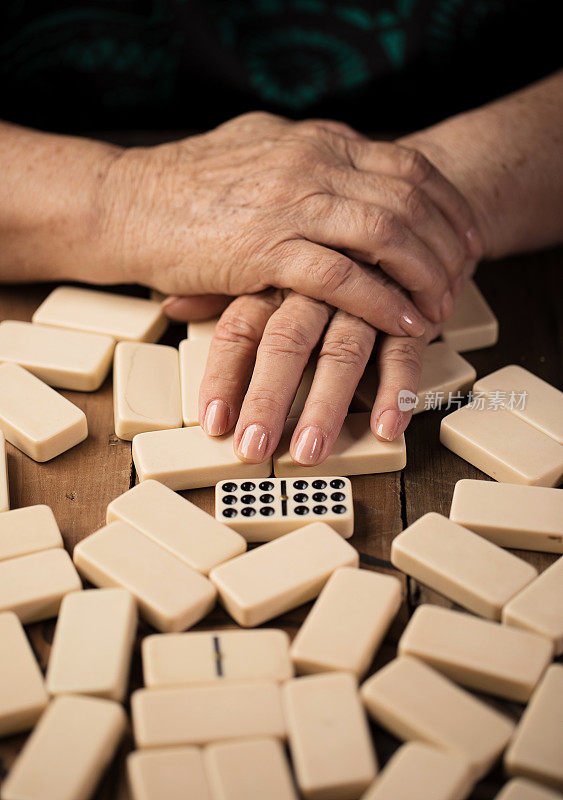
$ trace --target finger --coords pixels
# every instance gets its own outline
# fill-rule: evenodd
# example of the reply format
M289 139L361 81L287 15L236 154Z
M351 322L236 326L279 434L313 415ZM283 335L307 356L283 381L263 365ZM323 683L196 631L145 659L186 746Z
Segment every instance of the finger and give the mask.
M418 308L429 319L437 323L447 318L453 312L453 298L450 291L446 272L432 251L398 216L387 209L371 204L328 195L318 195L306 201L302 207L304 211L301 222L301 230L308 239L341 251L346 250L354 258L374 264L379 264L384 271L410 292Z
M376 204L390 210L424 242L433 253L444 269L448 278L450 291L461 273L467 258L465 243L459 236L449 221L425 190L404 180L345 167L339 167L328 172L325 178L332 193L338 196Z
M320 338L332 311L325 305L292 292L268 321L257 353L254 371L241 410L235 433L235 449L239 458L247 462L258 463L271 456L279 441L287 415L310 355Z
M280 291L268 291L259 294L242 296L234 300L222 315L216 327L214 336L211 343L204 376L199 391L199 410L200 424L211 437L221 435L234 427L253 368L257 349L268 320L279 306L282 300Z
M450 222L460 237L465 241L468 256L479 259L483 254L483 246L473 213L467 201L451 182L419 151L390 142L373 142L367 143L349 140L346 144L346 151L350 161L356 168L398 177L424 189Z
M324 337L312 386L302 414L295 429L290 446L290 453L295 462L308 466L318 464L328 456L343 424L356 388L365 368L372 350L376 335L375 329L363 321L339 310L330 322Z
M210 318L219 315L229 304L233 298L225 295L206 295L178 296L174 295L168 297L162 302L161 306L164 312L170 319L183 322Z
M371 429L380 440L389 441L396 439L404 432L412 416L414 404L410 410L399 409L399 392L411 392L411 398L417 393L422 366L423 353L428 343L438 332L437 326L422 337L415 339L400 339L396 337L381 337L377 358L379 384L371 416Z
M364 320L376 328L397 336L419 336L424 333L426 322L410 300L404 295L393 291L382 283L370 269L359 265L346 256L305 239L293 239L285 242L272 251L273 260L268 271L268 281L279 288L290 288L304 295L330 304Z

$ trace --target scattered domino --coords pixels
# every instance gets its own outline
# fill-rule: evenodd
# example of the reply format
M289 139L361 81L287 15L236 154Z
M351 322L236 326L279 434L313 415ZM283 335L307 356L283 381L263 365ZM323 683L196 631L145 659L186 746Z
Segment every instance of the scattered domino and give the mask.
M263 623L316 597L330 576L340 566L359 566L358 552L325 523L313 523L276 539L217 567L211 571L210 576L228 613L243 627L252 627Z
M444 402L448 400L449 393L458 393L465 394L471 387L476 377L476 372L472 365L455 350L444 342L436 342L429 345L425 350L423 356L421 374L413 410L413 415L439 406L438 401ZM372 411L379 383L379 376L376 364L368 364L356 390L355 397L366 411Z
M6 445L5 442L5 437L1 428L0 430L0 513L8 510L10 506L9 497L9 484Z
M96 698L72 696L63 696L53 700L25 744L0 790L0 799L6 800L88 800L113 756L125 730L126 718L122 707L115 702Z
M375 437L370 428L370 412L350 413L345 420L343 426L330 454L322 463L312 467L305 467L293 461L289 451L290 442L295 426L295 420L290 419L286 422L280 443L274 454L274 474L278 477L310 477L334 474L352 475L402 470L406 464L406 452L404 435L392 442L382 442Z
M244 538L163 484L153 480L145 480L108 504L106 522L121 521L135 528L197 571L206 574L215 566L244 552L247 546Z
M504 763L507 773L511 776L522 776L545 784L559 790L563 790L563 664L555 664L550 666L523 713L512 740L505 754Z
M113 386L114 422L116 435L121 439L130 440L137 434L142 432L181 428L182 422L178 352L175 348L163 345L133 342L118 342L115 350Z
M495 345L498 340L498 322L487 302L474 281L469 281L458 302L453 315L442 327L441 339L459 352L484 348Z
M36 505L5 512L0 515L0 562L9 559L45 550L63 547L63 541L56 521L51 509L45 505Z
M193 340L186 339L179 343L179 355L181 386L182 412L184 426L189 427L199 425L199 389L204 376L209 348L208 343L204 340Z
M52 695L69 694L86 694L118 701L124 701L137 622L136 606L132 594L122 589L97 589L73 593L65 597L62 601L49 660L46 679L48 692Z
M46 707L49 699L44 684L43 677L21 623L15 614L7 612L0 614L0 737L11 735L30 729L36 722Z
M306 366L287 415L287 419L296 419L300 417L303 411L312 386L317 364L315 357Z
M145 638L142 643L143 671L145 686L160 688L171 686L263 679L282 683L293 677L294 672L289 653L289 637L284 631L271 629L256 630L231 630L152 635Z
M391 551L391 560L394 566L462 606L481 616L499 620L503 606L537 576L537 570L530 564L437 513L432 512L423 516L394 539Z
M209 319L189 321L187 328L187 339L191 341L205 341L208 347L213 338L219 317L214 317Z
M552 487L560 484L563 474L563 446L506 410L467 405L442 418L439 440L448 448L495 480L528 485Z
M184 490L215 485L221 479L251 478L267 478L271 473L271 459L259 464L243 463L235 454L233 444L233 433L219 437L209 437L199 425L180 429L142 433L134 437L132 449L133 459L140 481L151 479L157 480L174 490Z
M362 796L361 800L464 800L469 794L473 785L467 761L463 757L420 742L410 742L401 746L391 758L371 788Z
M213 800L209 788L203 760L202 750L198 747L179 747L160 750L135 751L127 756L127 768L128 782L133 800Z
M506 746L514 730L514 724L507 718L453 683L436 671L417 659L401 656L377 672L364 683L361 689L361 696L371 716L380 724L400 739L405 741L420 740L462 756L468 761L472 779L477 780L487 773Z
M320 477L312 480L276 478L270 478L260 481L238 480L222 481L215 486L215 518L242 534L248 542L265 542L308 524L320 517L346 539L353 535L354 517L351 483L348 478L336 477Z
M157 341L166 329L168 323L159 303L141 298L78 287L60 286L53 290L33 314L32 322L59 328L66 328L108 335L118 341L122 340L145 341L150 342Z
M523 778L517 778L507 782L500 792L495 796L494 800L561 800L561 796L559 793Z
M131 592L137 602L139 611L147 621L160 631L180 631L192 626L210 612L215 605L216 591L208 580L136 529L116 520L80 542L74 549L74 562L81 573L97 587L121 587Z
M282 690L289 742L298 785L301 793L306 800L354 800L373 780L377 771L377 763L364 711L358 695L356 680L348 673L331 673L294 679L285 684Z
M140 689L132 694L131 703L133 730L136 743L139 748L168 747L183 745L204 745L218 740L245 739L263 737L285 738L286 727L282 709L279 684L269 681L246 681L244 682L175 688L153 689Z
M83 441L88 434L86 417L80 409L46 384L18 365L5 363L0 365L0 425L7 440L16 447L38 462L45 462Z
M359 678L366 672L392 621L398 612L402 598L401 585L397 578L352 567L342 567L332 574L292 643L291 657L299 673L334 671L347 671Z
M503 623L537 633L549 639L553 642L556 655L561 655L563 651L563 556L549 567L504 606L502 613L502 619Z
M420 659L454 681L470 688L523 703L527 702L553 657L553 647L550 641L541 636L475 617L469 614L424 603L416 609L399 640L398 653Z
M474 387L475 392L482 392L496 401L502 402L504 408L559 443L563 445L563 393L548 383L522 367L515 365L508 365L478 380ZM511 393L519 394L524 393L522 403L511 401Z
M62 549L51 549L0 562L0 611L13 611L24 624L40 621L55 616L65 595L82 590L81 581L67 552Z
M559 489L533 486L526 486L480 480L462 479L455 484L449 519L503 547L558 553L563 553L563 493Z
M204 758L213 798L221 800L298 800L285 754L281 744L278 740L262 738L249 741L239 741L211 744L204 749Z
M112 337L105 335L72 330L66 330L19 321L8 320L0 323L0 362L16 363L23 367L50 386L79 391L96 391L105 379L111 366L115 343Z

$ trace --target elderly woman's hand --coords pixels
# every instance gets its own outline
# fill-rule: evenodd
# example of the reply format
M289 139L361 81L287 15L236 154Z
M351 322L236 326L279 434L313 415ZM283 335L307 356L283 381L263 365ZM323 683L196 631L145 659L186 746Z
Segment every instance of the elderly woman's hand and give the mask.
M120 265L123 279L140 282L172 295L222 294L239 295L260 292L272 287L291 290L334 306L394 336L422 336L428 321L438 322L450 316L467 260L479 255L480 245L471 210L461 194L418 151L392 143L371 142L341 123L318 121L294 123L267 114L257 113L239 117L203 135L156 147L124 150L113 159L105 176L100 200L104 219L104 237L109 258ZM370 265L378 265L410 294L397 294L374 279ZM170 300L166 312L175 317L174 303Z

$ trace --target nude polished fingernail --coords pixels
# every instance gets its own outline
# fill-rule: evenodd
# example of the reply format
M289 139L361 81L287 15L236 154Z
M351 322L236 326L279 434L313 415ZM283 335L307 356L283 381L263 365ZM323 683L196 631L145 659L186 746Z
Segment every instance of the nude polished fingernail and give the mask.
M308 465L315 464L318 460L322 452L324 440L324 433L318 426L308 426L301 431L294 447L292 448L293 452L292 456L294 460L301 464Z
M238 453L245 461L254 462L259 462L264 459L267 451L269 439L269 433L262 425L256 424L251 424L245 430L238 446Z
M226 431L229 414L229 409L227 405L223 400L218 399L210 402L207 406L203 422L203 427L206 433L211 436L220 436Z
M376 430L377 436L388 441L394 440L398 432L400 423L402 422L402 415L398 410L390 409L383 412L378 419Z
M474 258L481 258L483 254L483 249L479 233L475 227L470 227L465 233L465 237L468 253Z
M413 337L421 337L425 331L425 325L420 319L404 312L399 319L399 325L406 335Z

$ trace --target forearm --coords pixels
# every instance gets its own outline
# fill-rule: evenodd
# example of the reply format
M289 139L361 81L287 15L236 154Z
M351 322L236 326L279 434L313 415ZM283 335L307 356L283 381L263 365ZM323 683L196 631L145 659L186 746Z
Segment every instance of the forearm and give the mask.
M401 142L421 150L460 190L470 202L478 218L488 257L498 257L515 252L539 248L563 241L563 71L510 96L473 111L465 113L404 138Z
M99 236L103 218L99 205L100 188L108 166L119 149L107 144L79 138L42 133L0 122L0 277L0 281L28 281L62 279L87 280L91 282L110 282L119 277L112 274L111 259L102 257L99 247L103 237Z

